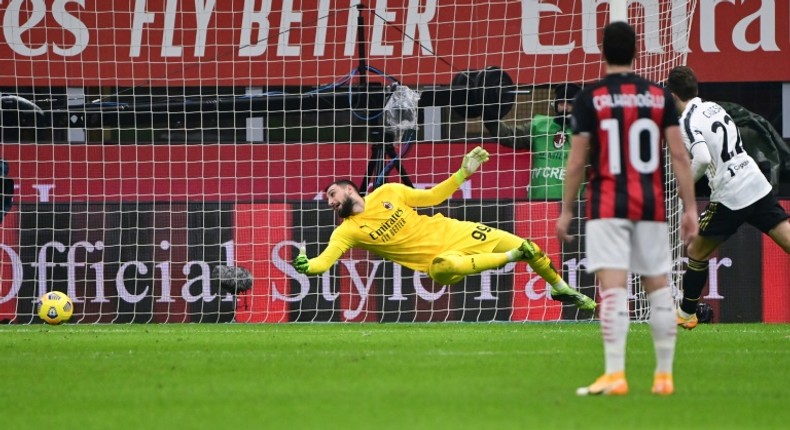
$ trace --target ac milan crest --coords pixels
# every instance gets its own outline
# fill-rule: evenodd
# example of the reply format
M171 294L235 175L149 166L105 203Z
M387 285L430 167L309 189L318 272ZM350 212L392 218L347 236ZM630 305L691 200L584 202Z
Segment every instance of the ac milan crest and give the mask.
M567 134L562 130L555 134L553 142L556 149L560 149L563 148L567 141Z

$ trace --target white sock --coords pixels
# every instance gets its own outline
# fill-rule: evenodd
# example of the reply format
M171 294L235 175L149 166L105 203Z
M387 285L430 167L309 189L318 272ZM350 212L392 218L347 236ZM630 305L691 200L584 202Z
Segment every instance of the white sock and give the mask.
M601 322L601 329L604 343L605 363L606 373L611 373L625 371L625 364L626 342L630 321L630 317L627 299L627 292L625 288L612 288L601 292L600 318Z
M665 287L648 294L648 298L650 305L650 322L657 361L656 372L667 373L672 373L676 341L677 328L673 301L671 295L671 291L669 287Z
M520 260L523 256L523 253L518 249L520 248L516 248L506 252L507 257L509 262L512 262Z

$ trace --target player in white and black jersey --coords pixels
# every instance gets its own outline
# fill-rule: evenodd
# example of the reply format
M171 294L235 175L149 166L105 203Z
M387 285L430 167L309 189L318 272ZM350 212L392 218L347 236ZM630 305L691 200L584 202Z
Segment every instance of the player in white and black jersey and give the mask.
M790 217L774 197L771 185L761 171L753 158L746 153L737 126L725 110L718 104L701 100L698 96L698 81L692 69L684 65L670 70L667 83L681 115L680 126L684 142L692 157L692 171L695 181L706 175L711 189L710 203L699 219L699 235L687 246L688 266L683 278L683 298L678 314L678 324L686 329L693 329L697 324L696 310L707 279L709 258L743 223L749 223L771 237L785 252L790 253Z

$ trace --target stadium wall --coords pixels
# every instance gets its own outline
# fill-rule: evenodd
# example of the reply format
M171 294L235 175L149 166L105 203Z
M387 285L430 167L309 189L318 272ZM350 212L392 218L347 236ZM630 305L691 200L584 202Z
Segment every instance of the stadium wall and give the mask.
M301 242L311 244L310 255L316 255L328 239L337 220L320 193L329 177L361 177L365 165L333 162L330 156L368 150L365 144L306 145L305 153L328 161L320 163L279 159L287 145L237 145L233 157L218 155L212 162L191 159L185 145L114 146L4 144L1 155L17 174L20 200L0 228L0 319L28 322L34 321L34 300L44 289L59 289L76 299L76 310L81 322L218 322L235 320L242 322L327 321L506 321L555 320L563 318L561 306L546 299L544 283L521 262L471 278L452 288L433 284L427 277L358 250L348 253L328 275L308 278L295 272L289 264ZM790 274L782 250L750 226L741 230L711 261L710 284L704 299L716 310L716 322L790 322ZM446 215L486 223L526 237L553 237L553 222L559 211L559 202L533 202L525 200L529 154L487 144L497 166L476 177L447 204L434 209ZM464 143L415 147L430 163L408 165L420 186L429 186L447 177L467 147ZM583 244L563 248L552 239L543 247L562 267L570 283L592 294L593 278L584 272ZM210 278L210 267L219 263L247 265L255 277L254 294L234 296L220 290ZM232 177L259 178L241 184ZM215 148L204 144L202 154ZM303 169L319 169L306 176ZM790 209L790 199L781 202ZM237 176L239 169L250 170Z

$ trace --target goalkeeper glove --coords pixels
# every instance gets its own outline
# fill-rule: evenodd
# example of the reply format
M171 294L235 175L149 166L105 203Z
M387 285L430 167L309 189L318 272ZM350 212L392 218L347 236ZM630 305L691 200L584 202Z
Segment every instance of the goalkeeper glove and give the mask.
M304 247L301 247L298 256L294 259L293 266L299 273L306 273L309 269L309 260L306 255L306 251Z
M464 156L461 167L455 174L456 178L462 182L465 180L478 170L481 164L489 160L489 153L483 148L478 146Z

